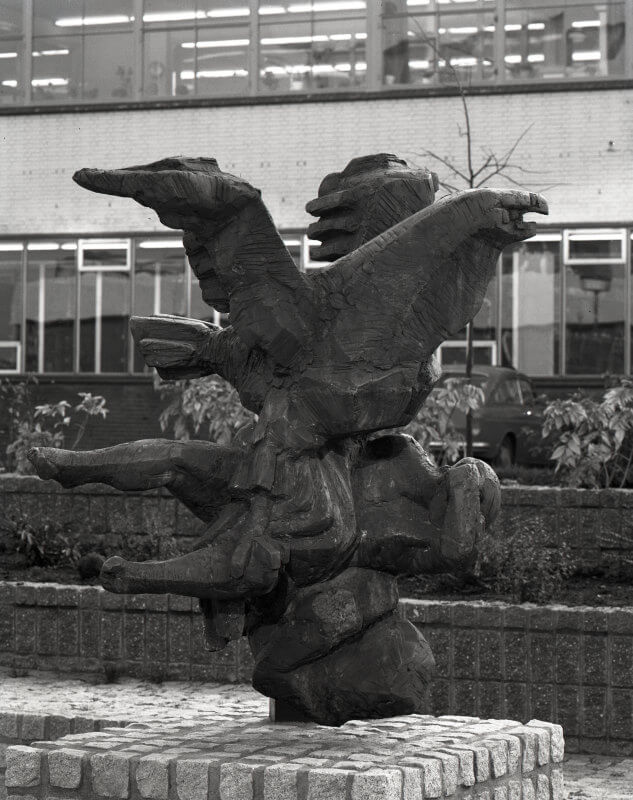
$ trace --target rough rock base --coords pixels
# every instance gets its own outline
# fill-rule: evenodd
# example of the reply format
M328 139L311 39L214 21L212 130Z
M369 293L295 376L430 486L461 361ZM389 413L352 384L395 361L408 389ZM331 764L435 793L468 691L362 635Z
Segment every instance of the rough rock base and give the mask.
M70 800L96 800L103 797L137 800L386 800L417 800L446 797L467 800L563 800L562 762L564 746L561 726L534 721L524 725L507 720L412 715L371 721L351 721L338 728L296 723L272 725L268 720L220 721L215 725L190 723L133 723L127 727L70 735L52 742L36 742L31 746L14 746L7 749L6 787L9 800L60 797Z

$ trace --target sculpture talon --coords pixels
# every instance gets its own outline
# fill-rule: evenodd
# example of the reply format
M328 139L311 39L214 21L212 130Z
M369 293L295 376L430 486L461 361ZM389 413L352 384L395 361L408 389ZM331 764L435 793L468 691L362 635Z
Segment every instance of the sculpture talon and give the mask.
M533 225L522 220L526 212L548 213L542 197L517 190L474 189L434 202L437 177L385 153L353 160L342 172L328 175L307 210L321 218L309 231L322 242L319 257L339 260L320 273L305 275L297 270L256 189L241 179L221 171L215 159L168 158L148 165L116 170L79 170L74 180L90 190L130 198L155 210L164 225L184 230L184 247L206 303L230 315L231 326L222 330L201 322L175 317L132 318L132 331L143 357L166 378L219 374L235 385L243 405L260 416L226 448L201 442L139 441L87 453L33 454L38 472L68 485L101 480L125 490L164 486L208 524L194 552L164 562L132 563L116 557L103 564L102 582L110 591L175 592L200 598L209 648L218 649L246 632L255 658L254 685L314 721L336 725L348 719L422 711L434 658L418 630L398 616L395 576L460 567L474 556L479 535L499 511L499 484L489 467L467 458L448 471L439 470L414 440L401 434L369 434L409 423L440 375L435 349L476 315L503 247L532 235Z

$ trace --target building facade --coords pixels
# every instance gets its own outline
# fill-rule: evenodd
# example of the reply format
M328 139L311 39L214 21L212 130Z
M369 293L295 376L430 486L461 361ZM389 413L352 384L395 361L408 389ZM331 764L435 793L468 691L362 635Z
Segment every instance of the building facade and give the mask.
M476 358L482 362L512 365L534 377L545 388L600 384L603 375L632 372L631 252L633 208L629 186L633 172L633 2L566 0L280 0L0 0L0 372L7 375L34 373L66 395L74 387L96 391L105 384L151 393L151 378L132 345L127 326L129 314L174 313L213 319L191 279L177 233L163 228L154 214L130 201L89 194L72 183L71 174L81 166L116 167L178 154L215 156L224 170L238 174L259 188L300 268L312 269L305 208L326 173L342 169L351 158L374 152L391 152L437 172L443 182L465 189L468 176L468 140L476 178L496 187L518 184L547 196L551 212L535 238L505 253L475 324ZM445 364L464 359L463 336L442 346Z

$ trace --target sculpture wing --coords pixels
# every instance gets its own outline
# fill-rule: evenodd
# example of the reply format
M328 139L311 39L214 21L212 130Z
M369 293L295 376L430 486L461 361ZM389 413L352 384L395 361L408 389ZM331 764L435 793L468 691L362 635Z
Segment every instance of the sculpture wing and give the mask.
M489 282L495 272L498 256L506 245L528 238L535 233L534 223L522 222L525 212L548 213L546 201L540 196L523 191L476 189L446 198L404 220L334 264L327 270L313 276L314 284L322 294L324 304L333 303L337 310L330 328L330 336L336 341L339 357L351 362L364 362L368 367L386 369L405 363L419 363L427 360L441 343L464 327L479 310Z
M231 322L245 345L266 350L279 365L290 366L311 340L313 333L311 323L314 312L309 284L296 267L262 201L259 191L243 180L220 170L215 159L168 158L148 165L112 170L81 169L73 179L82 186L96 192L132 198L155 211L165 226L185 231L184 243L192 267L199 280L204 301L218 310L230 312Z

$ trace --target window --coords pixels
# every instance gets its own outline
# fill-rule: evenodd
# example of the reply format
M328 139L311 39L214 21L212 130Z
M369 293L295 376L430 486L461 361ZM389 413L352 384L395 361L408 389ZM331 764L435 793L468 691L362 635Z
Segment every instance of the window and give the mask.
M18 372L22 369L21 358L22 321L23 315L22 303L23 299L22 284L23 244L15 242L2 242L0 246L0 373Z
M500 365L512 366L531 375L551 375L560 373L559 357L560 339L560 309L561 233L542 233L513 248L505 250L502 257L501 294L502 322L500 336Z
M76 247L73 242L35 241L27 244L27 261L25 330L25 370L32 372L72 372L74 368L76 304L77 296Z
M181 239L148 239L137 240L135 252L133 298L133 314L141 316L164 314L174 314L188 317L188 268ZM135 347L133 367L134 371L143 371L147 369L139 351Z
M260 64L259 87L263 93L347 89L364 85L367 71L366 42L366 15L364 2L315 2L289 4L286 12L283 6L266 5L260 8Z
M383 79L384 85L446 83L454 85L457 79L462 83L491 81L495 76L494 35L494 6L487 0L469 0L459 4L447 4L430 9L429 4L417 3L410 4L403 0L389 0L382 5ZM426 6L418 13L410 13L410 6Z
M528 405L534 404L535 400L533 391L531 385L528 381L524 379L520 379L519 382L521 392L521 396L523 404Z
M456 339L442 343L439 350L440 363L444 366L464 365L466 363L467 347L467 339ZM497 360L496 345L495 341L483 341L473 340L473 360L475 364L484 365L491 365L496 364Z
M34 0L32 71L32 96L34 102L101 101L133 98L134 28L134 0Z
M623 74L625 65L625 22L623 2L599 3L588 3L576 0L543 3L538 0L506 0L505 49L504 65L506 78L523 80L542 79L589 78Z

